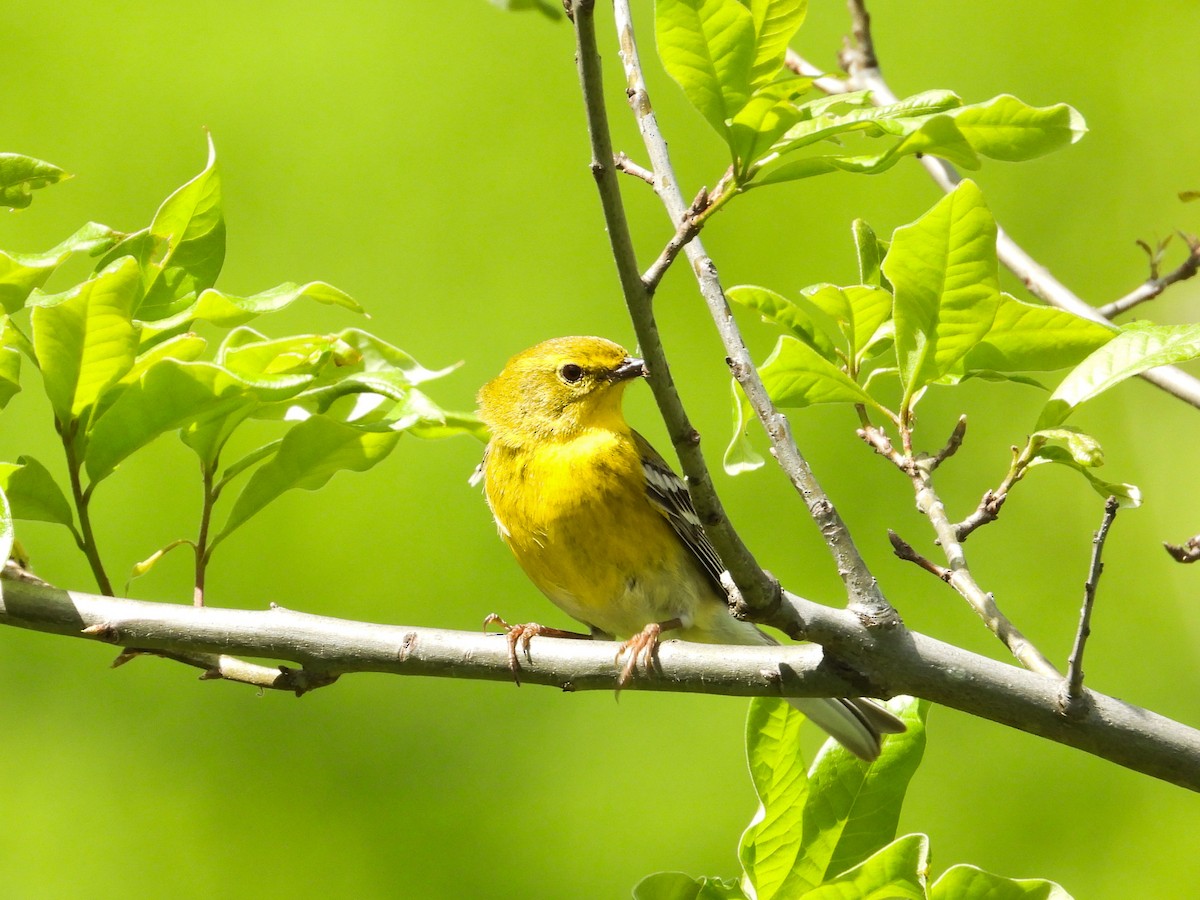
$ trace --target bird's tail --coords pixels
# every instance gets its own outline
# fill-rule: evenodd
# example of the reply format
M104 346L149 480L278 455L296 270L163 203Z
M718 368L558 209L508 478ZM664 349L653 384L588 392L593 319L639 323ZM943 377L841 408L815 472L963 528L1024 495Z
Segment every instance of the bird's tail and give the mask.
M787 702L806 716L815 724L857 756L868 761L876 760L881 751L881 743L883 735L905 732L905 723L876 702L865 698L788 698Z
M867 761L872 761L879 757L883 735L906 732L905 723L877 702L867 698L787 698L788 703L801 712L855 755ZM716 620L722 628L719 638L728 643L777 644L774 638L752 625L729 616L727 623L723 615Z

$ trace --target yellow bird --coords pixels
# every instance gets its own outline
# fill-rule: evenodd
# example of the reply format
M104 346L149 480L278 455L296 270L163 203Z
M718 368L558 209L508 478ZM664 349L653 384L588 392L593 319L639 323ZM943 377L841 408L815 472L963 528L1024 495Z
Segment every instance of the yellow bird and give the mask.
M618 657L628 654L621 681L632 675L640 657L648 660L661 634L699 642L751 645L777 643L755 626L731 616L721 579L725 568L704 533L685 484L647 441L627 425L620 404L628 382L648 374L643 363L613 342L599 337L564 337L543 342L512 357L499 376L479 390L479 415L492 431L482 466L486 497L502 537L532 582L564 612L589 627L591 635L626 638ZM870 761L880 754L882 734L903 732L905 725L881 706L868 699L797 698L788 701L855 754ZM517 641L526 646L534 634L576 635L532 624L510 626L494 617L506 627L515 671Z

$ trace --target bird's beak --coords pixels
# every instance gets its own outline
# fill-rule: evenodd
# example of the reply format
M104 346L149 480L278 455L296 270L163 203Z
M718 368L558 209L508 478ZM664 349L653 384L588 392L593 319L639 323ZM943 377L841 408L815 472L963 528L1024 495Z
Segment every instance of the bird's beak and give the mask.
M648 372L642 359L634 357L626 357L611 373L611 380L616 381L623 381L635 378L648 376Z

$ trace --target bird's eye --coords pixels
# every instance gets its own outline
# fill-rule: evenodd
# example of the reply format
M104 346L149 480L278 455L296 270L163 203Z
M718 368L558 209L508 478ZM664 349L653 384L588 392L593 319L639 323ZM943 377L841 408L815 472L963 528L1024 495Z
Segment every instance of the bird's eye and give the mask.
M560 370L560 375L563 380L568 383L577 383L583 376L583 370L578 364L567 363Z

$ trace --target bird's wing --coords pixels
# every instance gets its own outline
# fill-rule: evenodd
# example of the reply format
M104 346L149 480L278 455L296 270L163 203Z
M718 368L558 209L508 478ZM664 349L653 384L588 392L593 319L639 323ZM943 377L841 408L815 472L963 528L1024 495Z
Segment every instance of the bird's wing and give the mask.
M634 431L633 436L638 449L644 472L648 499L664 516L710 578L720 597L727 595L721 577L725 569L715 549L707 538L684 481L676 474L656 450L638 433Z

